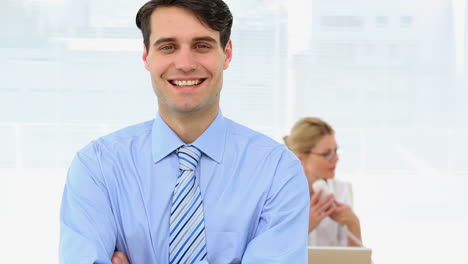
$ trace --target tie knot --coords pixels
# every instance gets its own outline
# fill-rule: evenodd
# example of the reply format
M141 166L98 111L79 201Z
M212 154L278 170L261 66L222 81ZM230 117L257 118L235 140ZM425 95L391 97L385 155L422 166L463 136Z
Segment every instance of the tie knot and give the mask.
M195 170L197 166L200 159L202 153L199 149L192 145L184 145L177 150L177 154L179 159L179 168L182 170Z

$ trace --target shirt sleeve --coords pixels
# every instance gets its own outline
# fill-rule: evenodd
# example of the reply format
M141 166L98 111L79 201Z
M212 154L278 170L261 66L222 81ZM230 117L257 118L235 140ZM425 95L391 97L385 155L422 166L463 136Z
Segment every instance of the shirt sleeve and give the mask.
M102 174L94 145L89 145L76 155L69 169L62 199L60 218L60 235L59 256L61 264L71 264L75 263L86 264L111 264L111 258L115 250L117 230L111 207L111 205L105 185L102 180Z
M309 192L306 178L299 162L290 151L285 151L277 166L274 178L268 195L261 214L258 226L253 238L247 246L242 261L243 264L251 264L297 263L307 263L307 245L308 229L309 207Z

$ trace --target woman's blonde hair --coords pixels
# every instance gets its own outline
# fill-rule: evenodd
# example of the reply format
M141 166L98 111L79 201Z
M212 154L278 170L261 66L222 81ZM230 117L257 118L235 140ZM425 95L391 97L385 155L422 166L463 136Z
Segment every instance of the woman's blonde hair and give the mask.
M309 153L311 149L315 147L318 142L323 136L328 135L334 135L335 132L331 126L327 123L319 118L313 117L306 117L297 121L292 128L289 136L283 137L284 142L289 149L295 153Z

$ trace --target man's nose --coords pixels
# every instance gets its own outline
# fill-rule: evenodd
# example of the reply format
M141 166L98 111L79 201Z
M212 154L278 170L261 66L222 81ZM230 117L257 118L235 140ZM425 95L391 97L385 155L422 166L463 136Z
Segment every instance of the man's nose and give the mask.
M175 59L174 66L175 64L176 69L186 72L194 71L197 67L197 62L195 56L195 55L191 49L187 48L184 48L179 50Z

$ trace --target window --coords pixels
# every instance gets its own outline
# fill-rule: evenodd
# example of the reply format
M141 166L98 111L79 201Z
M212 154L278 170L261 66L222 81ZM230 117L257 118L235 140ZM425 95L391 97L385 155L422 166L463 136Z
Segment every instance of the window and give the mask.
M389 20L387 16L377 16L376 19L376 25L379 27L387 27L389 22Z
M413 17L411 16L401 16L400 18L400 22L402 27L410 27L413 23Z

